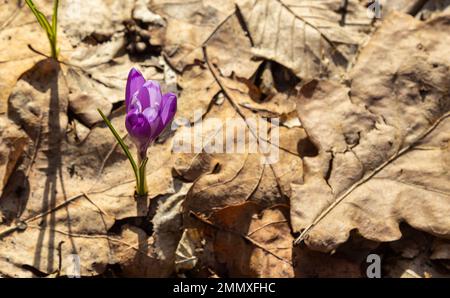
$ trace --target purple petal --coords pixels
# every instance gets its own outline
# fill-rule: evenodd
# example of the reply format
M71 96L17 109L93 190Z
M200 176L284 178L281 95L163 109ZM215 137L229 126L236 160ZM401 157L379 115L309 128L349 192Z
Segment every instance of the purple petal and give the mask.
M161 119L158 114L158 110L155 108L149 107L143 111L143 114L146 118L150 126L152 137L151 135L152 141L156 139L161 132L162 123Z
M128 111L128 107L129 107L134 94L138 91L145 82L145 80L141 73L135 68L132 68L129 73L127 81L125 99L125 103Z
M161 88L158 82L150 80L143 85L143 87L147 88L150 98L149 107L155 108L160 106L161 100L162 99ZM143 105L144 109L148 106L144 107Z
M146 81L139 90L137 97L140 102L142 109L143 110L144 110L149 107L150 107L154 108L159 107L161 100L161 92L160 87L158 83L154 81Z
M142 106L140 101L138 100L137 95L134 95L129 106L128 105L128 109L127 113L141 113L142 111Z
M149 123L151 124L158 116L158 110L154 108L150 107L148 107L142 112L146 118Z
M150 96L148 88L145 87L145 83L139 90L138 95L137 93L137 98L139 102L142 109L141 110L141 111L144 110L150 106Z
M175 94L171 93L168 93L163 96L162 101L160 112L160 115L163 126L164 129L173 119L177 109L177 98Z
M140 113L128 113L125 122L126 128L131 138L136 144L141 151L145 147L149 145L152 136L151 132L151 128L149 123L144 115Z

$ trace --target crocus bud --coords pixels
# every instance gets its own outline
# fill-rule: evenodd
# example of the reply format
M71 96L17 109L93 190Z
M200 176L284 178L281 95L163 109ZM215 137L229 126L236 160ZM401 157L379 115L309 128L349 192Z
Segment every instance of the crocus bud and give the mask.
M170 124L176 112L177 106L177 98L175 94L169 93L162 95L160 86L158 82L150 80L146 82L142 75L137 69L133 68L129 74L127 82L125 99L126 109L126 128L132 140L136 145L138 149L138 153L141 160L145 158L148 146L159 136L166 126Z

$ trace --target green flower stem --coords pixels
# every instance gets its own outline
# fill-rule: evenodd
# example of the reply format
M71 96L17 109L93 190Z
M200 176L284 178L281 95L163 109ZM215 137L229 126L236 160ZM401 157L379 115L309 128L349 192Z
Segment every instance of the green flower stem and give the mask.
M136 190L138 194L142 196L147 194L147 190L145 180L146 180L145 175L145 170L146 164L148 159L146 157L143 161L139 160L139 168L129 150L128 146L126 145L109 120L103 113L99 108L98 111L105 122L118 142L121 147L129 160L134 172L136 180ZM140 181L143 180L143 182Z
M137 191L138 195L143 196L147 194L148 192L147 186L146 171L146 167L148 160L148 159L146 156L142 162L140 156L138 153L139 159L139 179L137 183Z

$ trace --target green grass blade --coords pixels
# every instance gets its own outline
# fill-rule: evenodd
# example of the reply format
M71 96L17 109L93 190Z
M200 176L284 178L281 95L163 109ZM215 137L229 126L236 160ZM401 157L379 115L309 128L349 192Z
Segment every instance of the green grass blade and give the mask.
M52 57L57 59L58 54L57 45L57 25L58 15L57 17L58 12L59 0L55 0L53 8L52 24L50 24L46 17L42 12L38 10L32 0L25 0L27 4L35 16L37 20L40 25L46 32L51 47L52 53Z
M46 17L42 12L38 11L37 12L45 27L43 28L46 30L47 34L53 35L51 34L53 34L52 29Z
M129 160L131 164L136 177L137 185L141 185L139 183L139 170L136 163L129 150L127 145L126 145L109 120L103 113L100 109L97 109L104 121L107 125L123 150Z
M54 40L56 44L57 30L58 12L59 0L54 0L53 12L52 21L52 25Z
M37 19L42 28L46 31L48 35L51 34L52 30L50 25L48 21L44 15L38 10L32 0L25 0L27 4Z

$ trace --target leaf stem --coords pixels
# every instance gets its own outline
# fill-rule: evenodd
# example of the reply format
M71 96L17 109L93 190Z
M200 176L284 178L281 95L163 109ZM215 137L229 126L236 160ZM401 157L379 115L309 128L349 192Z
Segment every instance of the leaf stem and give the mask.
M128 146L126 145L109 120L103 113L100 109L97 109L104 121L107 125L114 136L123 150L129 160L135 175L136 181L137 191L141 196L141 184L140 180L141 174L140 175L141 167L140 165L139 169L134 159L129 150ZM146 165L146 160L145 163Z

